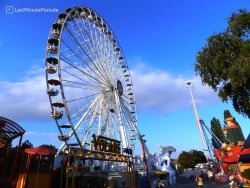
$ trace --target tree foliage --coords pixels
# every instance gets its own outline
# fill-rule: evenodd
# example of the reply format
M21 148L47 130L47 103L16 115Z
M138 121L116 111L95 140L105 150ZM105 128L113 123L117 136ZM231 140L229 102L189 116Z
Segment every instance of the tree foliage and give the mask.
M202 163L206 163L207 161L205 156L203 152L202 151L192 150L188 152L184 151L182 151L182 152L179 156L177 161L180 166L185 169L186 168L194 168L196 164Z
M231 15L227 21L228 25L224 31L209 37L205 46L198 53L196 57L195 70L196 74L200 76L203 84L210 86L214 91L218 91L218 96L225 102L231 101L236 111L250 118L250 48L250 13L246 10L241 9Z
M20 148L22 151L23 151L28 148L33 148L33 144L28 140L25 140L22 144Z
M195 162L193 158L192 153L184 151L179 155L179 156L177 161L179 165L185 169L188 168L194 168L195 166Z
M38 147L43 147L52 149L56 149L56 147L50 144L51 145L45 144L43 144Z
M213 118L210 122L211 126L211 130L218 139L223 143L224 141L224 135L223 133L221 124L219 120L214 117ZM215 149L219 149L221 146L216 139L217 138L212 137L211 141L213 146Z
M224 110L224 119L226 119L232 117L232 116L229 110Z
M207 161L206 157L202 151L194 150L192 152L195 163L196 164L203 163L207 163Z

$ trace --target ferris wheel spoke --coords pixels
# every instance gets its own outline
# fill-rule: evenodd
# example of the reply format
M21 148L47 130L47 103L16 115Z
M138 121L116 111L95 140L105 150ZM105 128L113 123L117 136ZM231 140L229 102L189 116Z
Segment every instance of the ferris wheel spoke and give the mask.
M124 148L127 148L128 146L128 141L126 132L125 127L125 126L122 115L121 106L118 94L116 93L114 93L114 99L116 102L117 113L119 125L120 130L121 138L123 145Z
M63 82L63 86L67 87L76 88L83 90L88 90L97 91L100 87L101 86L91 84L89 83L85 83L77 82L69 80L62 80Z
M97 94L94 94L87 96L77 98L75 99L65 101L67 102L71 103L69 102L74 102L78 100L80 100L86 98L92 97L98 95L100 93L95 93Z
M81 78L70 72L63 70L66 74L67 72L69 76L70 75L77 79L77 80L74 81L70 80L62 80L62 84L65 86L78 88L87 89L88 86L88 89L92 88L92 90L97 89L95 90L99 90L100 86L100 83L97 83L92 81L88 79L89 80L84 80L84 78ZM83 88L84 87L86 88ZM104 90L104 87L103 88Z
M72 139L73 136L78 136L74 134L76 133L76 132L83 123L86 118L87 118L93 107L93 105L94 107L96 103L98 100L98 96L92 103L86 111L81 117L78 117L76 121L77 121L74 127L72 127L72 129L68 134L69 139ZM66 145L68 143L64 142L66 143L63 143L59 149L61 152L61 148L62 150Z
M93 90L92 91L92 92L88 94L84 94L83 96L80 96L76 98L70 100L66 100L66 102L72 102L83 99L88 98L92 98L92 97L100 95L100 92L105 93L111 92L109 90L105 91L104 89L101 91L99 91L100 87L96 86L91 86L93 89L88 88L90 87L90 85L86 85L84 84L85 87L80 87L78 86L83 84L82 83L74 82L66 80L61 80L64 82L63 85L64 87L69 88L73 88L83 90L89 89L88 90L89 91ZM76 86L74 85L64 84L67 83L76 84ZM89 87L86 87L87 86Z
M94 82L89 83L89 80L88 82L82 78L81 78L78 76L72 73L65 70L62 70L69 75L73 76L75 79L79 79L77 81L65 80L61 80L67 83L75 84L76 86L78 85L85 86L89 86L94 87L94 86L98 87L97 84L93 85ZM64 83L61 84L65 85Z
M108 48L107 46L103 46L103 44L106 44L107 39L106 41L103 37L101 41L100 39L100 35L96 34L98 33L97 30L93 30L92 32L88 32L88 30L83 23L83 21L81 18L82 23L84 27L83 28L88 39L87 40L91 45L86 45L90 53L93 57L95 57L94 59L98 60L99 67L101 68L100 71L102 71L105 75L105 77L109 77L108 76L106 69L106 66L103 65L106 65L102 63L103 60L105 56L103 56L101 57L98 52L102 52L104 48L105 49L109 49ZM90 46L94 47L92 48L90 48ZM81 32L81 36L83 36L82 34ZM100 48L97 47L100 46ZM99 45L101 44L102 46Z
M108 75L109 69L107 72L107 66L102 66L106 64L103 64L102 62L105 56L101 57L98 52L103 51L102 49L110 49L106 46L101 46L99 50L97 47L98 46L105 44L106 44L107 40L107 39L102 38L102 41L98 40L101 38L99 37L104 35L97 35L98 31L98 29L96 29L88 31L88 29L85 25L83 19L80 19L83 26L83 29L79 29L79 24L73 23L77 25L80 35L81 33L82 38L84 38L83 35L82 30L84 30L85 35L86 33L87 38L86 40L82 40L90 43L90 45L86 44L88 51L89 49L89 54L90 54L94 57L92 58L98 60L98 64L100 69L107 78L109 77ZM109 61L107 62L112 62L109 57ZM110 57L114 57L112 56L110 55ZM92 48L89 47L92 46Z
M76 70L82 73L82 74L87 76L90 80L94 80L98 82L100 82L100 80L96 79L94 75L89 75L91 74L87 73L87 69L86 71L80 69L80 68L66 60L61 57L62 62L63 61ZM76 76L76 75L70 72L65 69L62 69L64 72L76 77L77 78L80 80L84 81L85 80L81 78ZM104 84L106 83L102 82L100 83Z
M95 106L99 99L99 95L98 97L96 97L93 101L89 106L89 107L86 111L82 116L81 119L80 117L74 128L77 130L89 114Z
M93 33L97 34L98 32L99 39L102 36L99 30L101 29L95 27L95 29L91 30L88 28L91 27L87 24L85 23L87 22L83 20L85 19L79 19L81 20L76 23L75 21L74 24L75 26L76 24L79 32L80 30L80 32L82 39L84 39L83 41L86 41L87 45L86 44L89 54L90 54L95 57L98 55L98 48L95 46L103 45L104 40L100 41L97 41L93 34ZM81 23L82 28L81 30L80 25L79 23ZM103 46L99 49L105 49ZM85 39L84 34L88 37ZM91 43L90 44L89 46L87 42ZM84 33L83 32L81 31L84 31ZM90 24L92 24L91 22Z
M94 57L91 59L98 59L96 58L95 58L96 52L96 48L93 48L93 50L89 44L88 46L88 41L93 47L94 45L94 44L91 39L89 35L88 28L86 28L85 23L83 19L79 19L81 20L76 23L77 22L73 22L75 27L77 27L78 30L82 39L82 40L86 45L87 50L86 48L87 51L88 49L87 53L88 51L90 55ZM85 33L87 37L86 36L86 40L84 36L84 35ZM80 27L82 26L82 30ZM84 29L84 33L82 32ZM79 23L81 23L81 26L80 25ZM84 41L85 41L87 42L85 43ZM72 30L75 31L77 30Z
M81 70L79 71L85 74L91 78L99 81L100 82L101 82L106 85L108 85L107 80L106 82L105 78L101 77L101 75L100 74L96 74L96 71L88 65L88 63L82 59L79 55L74 53L72 48L71 48L65 43L64 43L70 51L72 51L73 56L77 58L76 59L80 60L80 62L84 63L82 64L86 64L86 68L90 69L85 71ZM69 63L71 62L66 56L67 55L61 54L62 57L59 59L61 59L70 66L75 68L74 69L80 70L78 69L80 68L77 68L73 63ZM93 74L91 75L88 73L86 72L90 72ZM75 61L71 61L73 62Z
M66 32L67 30L70 35L74 40L73 40L80 48L83 52L84 54L92 65L94 65L95 69L98 73L99 74L96 74L101 76L101 78L105 79L105 77L102 73L98 68L98 67L91 57L90 57L86 51L82 46L77 40L70 30L66 27ZM107 80L106 81L107 83Z
M62 40L63 44L67 47L67 50L68 48L70 52L71 50L71 55L69 56L72 56L79 60L81 62L86 65L85 70L86 68L85 74L86 74L90 76L91 75L87 73L91 73L92 74L91 78L96 78L94 79L102 80L105 84L106 82L106 81L103 77L99 77L102 75L96 73L96 70L92 69L95 67L91 68L91 67L88 63L87 64L88 60L81 59L85 56L83 54L81 58L80 56L81 55L76 54L73 50L67 43ZM62 57L60 58L66 63L71 66L74 66L73 65L74 60L69 60L66 54L61 54ZM75 68L77 66L75 65L74 65ZM71 61L72 63L70 63Z
M84 135L85 135L82 141L82 143L84 146L86 142L90 132L91 127L93 126L93 122L95 121L98 116L98 114L97 113L92 113L94 114L91 118L88 125L87 126L86 130ZM94 112L97 110L98 105L95 105L95 107Z

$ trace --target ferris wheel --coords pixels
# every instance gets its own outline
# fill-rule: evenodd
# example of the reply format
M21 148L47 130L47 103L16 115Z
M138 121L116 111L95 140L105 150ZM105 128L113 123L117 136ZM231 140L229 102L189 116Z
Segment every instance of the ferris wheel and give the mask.
M46 53L46 74L47 92L51 107L51 116L55 121L59 131L58 139L62 141L59 151L67 147L78 147L82 149L88 148L91 143L92 135L99 135L113 139L121 142L121 148L127 148L134 149L136 137L140 134L137 128L136 109L136 104L133 85L129 69L120 46L115 36L110 27L104 19L93 10L87 7L73 7L60 14L51 28L48 39Z

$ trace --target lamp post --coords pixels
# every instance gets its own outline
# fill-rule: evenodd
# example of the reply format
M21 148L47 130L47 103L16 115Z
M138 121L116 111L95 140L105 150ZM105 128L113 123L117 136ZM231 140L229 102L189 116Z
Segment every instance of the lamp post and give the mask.
M189 88L190 93L193 106L194 110L195 116L197 123L200 134L202 144L203 148L203 151L207 151L205 144L204 137L204 136L201 125L197 110L193 95L192 90L191 88L193 87L193 83L190 81L186 81L186 83L185 83L187 88ZM208 162L208 158L206 154L205 155Z

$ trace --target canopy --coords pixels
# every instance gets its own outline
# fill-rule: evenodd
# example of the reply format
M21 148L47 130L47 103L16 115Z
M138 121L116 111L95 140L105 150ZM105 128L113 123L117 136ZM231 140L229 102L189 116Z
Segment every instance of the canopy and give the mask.
M24 152L31 155L40 155L51 156L55 155L57 151L56 150L56 149L49 148L45 147L39 147L35 148L29 148L25 149L25 150Z
M25 132L25 130L16 123L11 120L0 116L0 139L3 141L7 142L11 141L16 138L23 135Z

